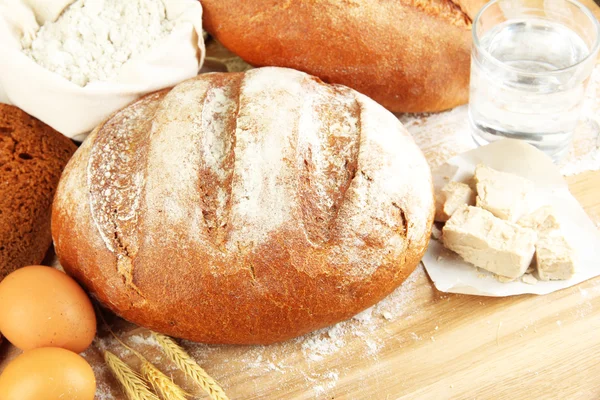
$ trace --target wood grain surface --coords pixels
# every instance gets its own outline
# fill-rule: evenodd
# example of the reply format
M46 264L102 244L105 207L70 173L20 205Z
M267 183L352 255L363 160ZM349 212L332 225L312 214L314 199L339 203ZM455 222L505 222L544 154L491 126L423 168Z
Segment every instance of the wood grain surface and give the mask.
M545 296L526 295L504 298L491 298L441 293L436 290L420 266L398 290L369 313L325 330L294 340L270 346L211 346L186 342L181 343L207 371L219 381L231 399L480 399L545 399L592 400L600 398L600 277ZM129 345L139 351L197 399L208 398L166 359L144 329L107 314L111 328ZM117 343L101 324L97 341L84 355L93 367L98 381L98 400L126 399L124 394L102 361L102 351L108 348L136 369L140 364L133 355ZM600 226L600 171L582 173L567 178L571 191L584 207L590 218ZM431 163L439 163L454 151L464 151L449 140L416 138ZM0 370L20 352L5 342L0 348ZM449 112L443 121L446 129L456 129L453 121L464 119L464 111ZM582 1L600 18L600 8L591 0ZM412 128L429 123L434 131L438 129L437 122L424 118ZM580 142L580 146L590 146L598 142L596 137ZM596 101L595 112L600 115L600 101ZM220 58L231 57L225 51ZM56 261L50 256L48 263Z

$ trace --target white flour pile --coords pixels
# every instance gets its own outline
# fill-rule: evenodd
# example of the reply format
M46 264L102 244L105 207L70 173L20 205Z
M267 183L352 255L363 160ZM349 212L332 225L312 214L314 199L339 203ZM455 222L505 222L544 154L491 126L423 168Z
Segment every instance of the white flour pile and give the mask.
M23 42L23 51L40 65L62 76L80 86L84 86L93 81L107 81L114 77L122 65L130 59L145 52L156 42L170 33L174 24L168 20L162 0L77 0L66 9L56 22L47 23L40 28L32 43Z

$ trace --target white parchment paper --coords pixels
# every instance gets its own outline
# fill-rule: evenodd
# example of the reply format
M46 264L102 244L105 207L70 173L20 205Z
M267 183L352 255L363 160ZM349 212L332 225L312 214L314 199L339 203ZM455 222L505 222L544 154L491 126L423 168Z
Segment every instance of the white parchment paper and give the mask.
M527 178L535 183L536 189L528 206L530 212L542 205L552 205L556 212L562 231L576 253L576 273L569 281L538 281L534 286L517 280L513 282L501 283L489 272L476 268L445 248L440 242L432 239L423 260L424 266L437 289L446 292L498 297L529 293L534 294L545 294L574 285L591 278L600 275L600 233L578 202L572 195L559 170L545 154L522 141L505 139L464 153L453 158L434 172L434 185L440 186L449 180L465 182L472 178L476 165L481 163L497 170L514 174Z

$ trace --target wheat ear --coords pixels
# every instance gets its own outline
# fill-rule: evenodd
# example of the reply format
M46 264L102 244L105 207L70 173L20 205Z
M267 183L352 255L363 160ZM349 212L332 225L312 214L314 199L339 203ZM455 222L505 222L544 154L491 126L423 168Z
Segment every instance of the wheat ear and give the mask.
M96 311L100 316L105 326L114 338L124 347L138 357L141 363L141 372L144 377L152 386L154 390L166 400L186 400L187 393L176 384L137 351L127 345L121 340L119 338L107 323L101 310L96 303Z
M123 342L117 337L115 333L111 331L116 340L124 347L133 353L141 361L141 371L142 375L151 385L155 392L161 396L165 400L186 400L187 393L176 384L174 382L155 366L151 363L140 353Z
M141 369L142 374L147 381L151 384L155 392L157 392L165 400L186 400L186 393L168 377L151 363L141 356L140 358L142 362Z
M122 385L129 400L160 400L155 394L151 392L146 384L137 373L115 355L109 351L104 351L104 358L106 363L115 377Z
M152 335L159 344L165 353L182 371L208 393L212 400L229 400L227 396L217 382L204 371L188 353L171 338L152 331Z

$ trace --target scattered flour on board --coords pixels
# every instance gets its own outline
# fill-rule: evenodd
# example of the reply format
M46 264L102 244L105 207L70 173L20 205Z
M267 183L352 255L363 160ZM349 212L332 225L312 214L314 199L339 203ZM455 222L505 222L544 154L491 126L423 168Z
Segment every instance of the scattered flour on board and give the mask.
M246 374L257 377L272 371L304 377L308 387L312 387L316 399L334 390L340 377L344 375L344 370L327 370L328 361L346 353L376 361L380 352L388 343L388 337L384 334L386 325L402 316L407 316L408 306L413 304L417 282L424 278L424 270L419 266L411 276L395 291L379 303L348 320L283 343L267 346L253 346L246 349L241 357L242 363L246 365ZM200 353L213 346L197 345L191 344L191 353L195 353L194 348L200 347ZM302 357L306 362L297 362L296 357Z
M301 350L308 361L320 361L327 357L335 354L344 348L348 341L357 338L362 342L364 352L376 358L378 350L382 348L384 340L374 335L368 335L390 320L394 320L404 314L405 306L411 302L414 296L412 292L417 280L424 271L420 267L395 291L379 303L361 312L349 320L341 322L331 327L323 329L301 337L294 340L301 345Z
M129 337L128 338L128 342L129 342L135 345L147 345L151 346L158 347L158 343L154 337L150 335L134 335Z
M336 371L330 371L324 375L324 381L320 384L313 386L313 390L316 397L324 394L329 390L333 389L336 385L339 378L339 373Z
M104 362L90 362L97 384L96 391L95 400L113 400L114 398L110 385L110 381L109 378L111 374L107 366ZM81 354L81 355L90 361L90 356L93 360L93 356L91 353L95 350L91 347ZM103 350L104 348L102 341L94 341L95 345L99 350Z
M382 301L350 319L292 340L267 346L240 346L210 345L185 341L179 341L190 354L209 374L222 383L225 390L232 398L240 397L234 392L228 392L227 382L231 382L232 371L236 371L236 376L244 376L255 386L251 389L256 396L266 396L270 394L263 390L285 390L287 385L298 384L297 379L304 381L302 385L311 390L315 398L333 395L339 381L352 367L331 362L344 355L351 355L367 363L376 362L382 349L410 340L410 335L404 338L388 334L386 328L402 317L408 319L415 310L415 293L419 283L426 279L424 270L420 265L400 287ZM176 371L176 367L164 359L157 342L143 330L125 338L126 343L144 354L152 362L167 374ZM131 356L129 350L105 343L96 343L99 350L108 348L121 358ZM259 381L266 376L273 376L281 382L276 389L263 387ZM103 400L113 399L111 388L106 386L98 388L97 398ZM103 363L99 366L95 366L97 374L110 374ZM105 337L104 341L113 339ZM286 375L286 379L278 378Z
M109 385L106 380L101 380L97 378L103 374L109 374L109 371L104 372L104 371L100 374L95 367L94 370L94 374L97 380L97 385L96 389L95 400L113 400L114 396L111 393L111 389Z

